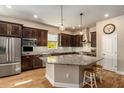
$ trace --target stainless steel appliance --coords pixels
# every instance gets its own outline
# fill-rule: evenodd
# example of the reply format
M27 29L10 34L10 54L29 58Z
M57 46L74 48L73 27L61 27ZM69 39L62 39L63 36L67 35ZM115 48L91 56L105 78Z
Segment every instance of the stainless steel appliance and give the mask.
M22 48L23 52L33 52L33 47L31 46L23 46Z
M36 46L37 44L37 39L33 38L23 38L22 41L22 46Z
M17 74L21 72L21 40L20 38L6 37L0 37L0 77L11 75Z

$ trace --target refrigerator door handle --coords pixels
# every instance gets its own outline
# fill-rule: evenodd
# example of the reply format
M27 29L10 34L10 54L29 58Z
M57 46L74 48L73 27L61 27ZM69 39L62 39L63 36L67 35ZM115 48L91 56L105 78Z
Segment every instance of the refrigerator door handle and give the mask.
M9 61L9 43L8 45L9 42L7 37L6 42L6 50L7 62Z
M15 43L14 38L11 38L11 48L12 56L11 54L12 58L12 61L15 62L15 50L16 52L15 47Z
M9 40L9 61L12 62L12 54L11 51L12 53L11 49L11 44L12 46L11 42L12 44L11 39L10 37Z

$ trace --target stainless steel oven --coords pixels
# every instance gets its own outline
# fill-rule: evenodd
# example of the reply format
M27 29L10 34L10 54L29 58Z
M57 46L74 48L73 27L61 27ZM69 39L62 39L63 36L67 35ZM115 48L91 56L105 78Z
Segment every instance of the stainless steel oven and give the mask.
M37 46L37 39L35 38L23 38L22 41L22 46Z
M33 52L33 46L23 46L22 49L23 52Z

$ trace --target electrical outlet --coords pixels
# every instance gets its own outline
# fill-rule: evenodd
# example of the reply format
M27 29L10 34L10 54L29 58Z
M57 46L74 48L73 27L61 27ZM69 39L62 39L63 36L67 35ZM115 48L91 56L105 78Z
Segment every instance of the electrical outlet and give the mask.
M67 78L69 78L69 74L67 72L66 77Z

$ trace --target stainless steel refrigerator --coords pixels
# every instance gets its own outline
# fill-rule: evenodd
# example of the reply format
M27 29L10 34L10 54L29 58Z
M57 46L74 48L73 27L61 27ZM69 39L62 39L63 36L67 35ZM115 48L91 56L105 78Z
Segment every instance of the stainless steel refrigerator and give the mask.
M21 38L6 37L0 37L0 77L12 75L17 74L21 72Z

